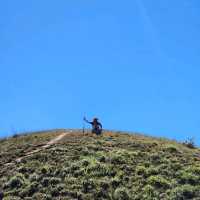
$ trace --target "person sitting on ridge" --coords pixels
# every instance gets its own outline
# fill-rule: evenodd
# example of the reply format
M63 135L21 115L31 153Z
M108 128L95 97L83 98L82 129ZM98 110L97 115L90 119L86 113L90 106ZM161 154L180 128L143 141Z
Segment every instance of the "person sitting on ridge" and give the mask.
M102 133L102 125L98 120L98 118L94 118L92 122L88 121L84 116L84 121L85 121L90 124L92 125L92 133L96 133L94 134L99 135Z

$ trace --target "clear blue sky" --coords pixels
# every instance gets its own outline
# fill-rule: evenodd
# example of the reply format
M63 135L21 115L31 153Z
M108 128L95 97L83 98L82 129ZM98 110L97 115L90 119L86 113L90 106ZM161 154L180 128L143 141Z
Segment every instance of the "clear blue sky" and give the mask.
M160 136L182 140L188 137L195 137L197 143L200 144L200 95L199 91L200 85L200 60L199 56L200 48L200 0L171 0L167 1L153 0L101 1L87 0L68 1L64 0L52 1L42 0L7 0L0 3L0 125L0 135L5 136L15 131L24 131L57 128L81 128L84 112L90 120L94 115L100 118L105 128L109 129L126 130L141 132L156 136Z

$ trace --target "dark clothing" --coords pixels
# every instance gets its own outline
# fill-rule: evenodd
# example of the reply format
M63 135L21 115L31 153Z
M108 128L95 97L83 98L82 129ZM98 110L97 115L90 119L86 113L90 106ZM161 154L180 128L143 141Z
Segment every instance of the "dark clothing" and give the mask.
M92 133L96 133L94 134L99 135L102 133L102 124L98 122L89 122L92 126Z
M92 129L92 133L96 134L97 135L101 135L102 131L102 129Z
M92 125L92 133L96 133L94 134L99 135L102 133L102 124L101 123L97 121L89 122L89 121L85 119L86 122Z
M102 129L102 124L98 122L88 122L92 125L92 129Z

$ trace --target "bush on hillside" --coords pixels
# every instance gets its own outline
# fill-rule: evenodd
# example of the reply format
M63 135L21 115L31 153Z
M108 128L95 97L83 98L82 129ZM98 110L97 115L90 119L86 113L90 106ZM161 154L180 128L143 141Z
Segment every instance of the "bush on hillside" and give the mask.
M122 188L117 188L114 193L114 197L113 195L114 199L115 200L129 200L130 199L128 190L124 187L120 187Z
M24 182L24 176L21 174L17 174L16 176L12 177L8 183L9 187L13 189L15 188L19 188L23 186Z
M193 149L196 148L195 141L194 143L194 138L188 138L187 140L182 143L184 145L189 148Z

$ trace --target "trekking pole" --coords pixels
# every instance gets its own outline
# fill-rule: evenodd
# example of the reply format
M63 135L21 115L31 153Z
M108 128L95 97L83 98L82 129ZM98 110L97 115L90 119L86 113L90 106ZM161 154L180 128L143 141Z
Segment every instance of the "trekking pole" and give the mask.
M84 114L83 121L83 135L85 135L85 116Z
M83 119L83 129L82 130L84 136L85 130L85 124Z

